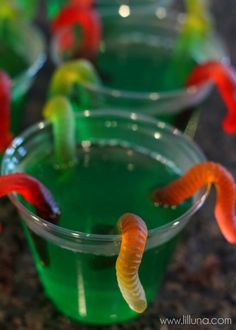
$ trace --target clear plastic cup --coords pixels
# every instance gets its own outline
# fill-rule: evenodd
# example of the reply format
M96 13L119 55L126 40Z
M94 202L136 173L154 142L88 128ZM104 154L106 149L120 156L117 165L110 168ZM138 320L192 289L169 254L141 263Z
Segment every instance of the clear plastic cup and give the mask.
M11 22L2 23L1 27L0 40L1 45L0 50L0 67L8 73L12 80L12 110L11 117L12 131L15 133L19 133L22 119L24 115L24 99L33 82L36 75L45 62L46 56L45 41L39 29L31 24L23 21L15 20Z
M86 231L78 231L55 225L37 216L27 208L15 194L10 194L11 201L17 207L24 224L24 229L32 251L41 281L48 296L62 313L76 320L91 324L108 324L127 321L139 315L130 309L121 295L116 281L115 270L115 263L119 250L121 239L120 235L106 234L90 234ZM164 123L148 117L132 113L105 110L103 111L89 111L81 112L76 115L76 140L79 145L84 145L86 149L90 144L106 146L111 146L118 142L123 146L128 146L133 150L146 150L157 159L161 159L174 166L181 172L185 172L188 168L197 163L206 159L195 143L176 129L170 127ZM155 221L153 227L149 230L147 243L139 274L147 296L148 304L155 298L171 256L175 248L177 238L192 216L203 205L208 189L203 189L195 195L191 204L181 216L175 217L167 223L160 225L162 219ZM6 151L2 165L2 174L18 172L27 172L28 166L39 162L53 153L53 136L51 123L42 122L30 128L14 140L11 145ZM91 220L91 216L100 216L102 220L107 217L117 219L116 209L108 206L103 209L105 182L109 184L107 176L102 178L103 184L97 196L97 212L93 212L91 204L85 213L76 215L75 220L86 226L86 218ZM90 178L85 178L90 192L94 191L96 183ZM65 194L71 199L73 195L70 183ZM124 198L123 193L116 204L118 208ZM57 174L66 178L60 170ZM123 191L131 188L124 185ZM48 180L45 184L51 188ZM137 193L131 189L133 196ZM72 215L68 215L68 222Z

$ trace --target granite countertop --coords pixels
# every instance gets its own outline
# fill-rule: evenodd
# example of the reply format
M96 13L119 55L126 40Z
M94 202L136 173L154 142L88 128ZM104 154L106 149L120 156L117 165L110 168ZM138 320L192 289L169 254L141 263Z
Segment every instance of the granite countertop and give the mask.
M220 234L213 217L214 194L212 194L205 205L193 218L175 254L159 295L158 299L154 301L145 313L138 319L125 324L100 327L88 327L71 321L57 312L45 295L39 282L34 265L19 224L17 212L6 198L0 201L0 222L8 224L0 239L0 330L62 330L111 329L148 330L159 329L159 317L180 317L185 314L194 317L232 317L233 326L195 326L196 329L236 329L236 278L235 274L236 256L236 247L227 244ZM209 159L222 163L236 176L236 137L224 135L220 123L225 113L225 109L217 93L213 92L202 113L196 137L196 141L202 148ZM236 44L235 40L236 30L236 5L235 0L213 0L212 5L218 28L225 40L232 58L232 62L236 65ZM40 110L45 98L45 89L52 66L48 63L40 73L29 95L25 126L40 118ZM170 329L174 330L183 329L183 326L161 326L162 330ZM192 329L189 325L184 329Z

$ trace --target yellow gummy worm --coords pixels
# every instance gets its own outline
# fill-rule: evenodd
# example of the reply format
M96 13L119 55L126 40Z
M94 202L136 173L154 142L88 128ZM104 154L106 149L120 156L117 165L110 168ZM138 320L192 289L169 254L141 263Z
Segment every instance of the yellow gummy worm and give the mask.
M56 164L55 164L57 168L64 168L69 167L75 164L76 160L76 153L75 130L75 125L74 114L72 108L69 101L65 97L61 96L56 96L47 102L43 110L44 117L52 122L55 148Z
M75 84L87 83L91 83L97 85L101 84L98 75L95 70L93 66L89 61L82 59L75 60L63 63L55 72L52 79L49 90L49 96L62 95L68 96L70 95Z
M203 35L209 32L212 28L212 23L208 8L208 0L185 0L185 2L187 13L186 21L184 25L183 30L184 33L195 34Z
M180 32L177 38L176 43L171 56L170 62L167 68L167 71L164 78L164 84L169 85L169 81L174 77L178 77L178 80L183 83L185 82L189 69L191 69L187 63L185 68L179 64L189 60L188 59L189 55L194 58L198 57L199 58L206 57L210 51L209 43L211 42L212 30L212 21L208 9L208 0L185 0L186 14L183 23L182 23Z
M207 15L208 13L209 1L207 0L185 0L185 4L186 8L188 14L190 14L201 17L201 16L203 17Z
M148 233L146 225L143 220L139 217L133 214L127 213L122 216L118 221L117 225L122 237L121 242L121 246L119 254L116 263L116 274L119 287L124 298L127 303L131 309L138 313L142 313L146 309L147 305L146 296L143 288L141 283L139 279L138 270L141 263L146 243L147 235Z
M19 10L15 4L9 0L5 1L1 0L0 3L0 19L11 19L9 20L15 19L18 15L19 17Z

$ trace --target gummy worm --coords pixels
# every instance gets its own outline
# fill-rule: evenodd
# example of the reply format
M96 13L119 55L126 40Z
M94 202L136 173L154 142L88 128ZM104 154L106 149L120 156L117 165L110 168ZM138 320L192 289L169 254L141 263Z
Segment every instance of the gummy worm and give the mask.
M210 80L213 80L216 84L221 95L227 107L228 113L223 122L223 126L224 130L228 133L236 133L236 73L235 69L231 66L227 64L216 61L209 61L209 62L201 64L195 67L192 71L187 81L187 86L205 83Z
M175 47L173 50L170 61L164 80L166 87L168 87L170 79L173 79L173 75L178 78L179 82L184 84L187 76L192 67L190 63L188 64L189 56L195 58L197 53L206 53L205 47L207 42L207 47L209 47L209 42L211 42L209 37L213 29L212 26L212 21L208 11L207 0L185 0L185 4L187 12L178 37L176 43ZM186 61L185 67L179 65L180 63L184 63Z
M116 263L116 272L118 284L122 294L129 307L138 313L142 313L147 307L147 303L145 293L143 288L140 282L138 274L138 270L141 262L145 247L147 236L147 229L146 225L142 219L136 215L127 213L122 216L118 221L117 227L121 233L121 246L119 254Z
M52 122L55 148L56 162L56 167L60 169L66 168L72 166L76 163L76 152L75 129L75 124L74 115L71 104L65 97L61 96L56 96L48 101L43 109L43 113L44 117Z
M1 19L3 17L9 19L13 19L18 18L23 19L27 18L28 19L33 19L36 15L35 11L37 10L37 0L0 0L1 5L0 8L0 15Z
M212 22L211 18L209 14L208 5L208 0L185 0L186 9L187 11L186 20L184 24L182 34L183 32L183 37L189 38L191 43L191 38L199 37L199 39L206 36L212 29Z
M0 114L1 118L0 123L0 153L4 152L4 151L12 139L12 135L10 131L10 112L11 90L11 81L9 77L4 71L0 71Z
M95 9L88 5L83 4L79 5L75 3L72 3L62 9L57 16L52 22L52 29L54 34L56 34L66 27L71 28L78 26L81 28L81 36L79 54L80 56L89 58L93 56L98 50L101 38L101 25L99 17ZM65 47L67 43L67 39L71 40L70 49L77 41L73 36L73 29L65 38Z
M75 60L67 62L61 65L55 72L52 78L50 85L49 96L61 95L70 96L71 93L75 84L88 83L92 83L96 85L100 84L99 78L93 66L89 61L80 59L79 60Z
M208 1L204 0L185 0L185 3L187 12L185 21L182 27L182 32L181 30L180 36L177 42L176 48L174 52L174 58L178 58L183 56L189 51L192 53L197 50L201 49L201 45L203 45L206 38L211 32L213 30L212 25L212 21L208 9Z
M18 7L12 4L9 4L9 0L5 0L2 4L3 0L1 0L0 11L0 19L1 21L5 19L8 20L12 20L16 18L20 14L19 12L19 8L16 8Z
M94 3L94 1L92 0L70 0L69 2L71 5L83 7L92 7Z
M205 162L192 166L183 176L164 187L161 188L154 191L152 196L155 203L169 205L176 205L195 194L199 189L206 185L214 184L216 191L215 216L220 229L225 238L231 243L236 243L236 224L235 211L236 193L234 180L231 174L221 165L213 162Z
M185 0L185 5L187 13L187 15L192 16L198 17L205 21L205 29L211 29L211 24L209 14L209 1L207 0Z
M17 193L21 195L31 204L36 208L38 215L44 219L55 223L60 215L60 210L53 197L46 187L43 184L33 177L23 173L16 173L0 176L0 198L8 194L13 192Z

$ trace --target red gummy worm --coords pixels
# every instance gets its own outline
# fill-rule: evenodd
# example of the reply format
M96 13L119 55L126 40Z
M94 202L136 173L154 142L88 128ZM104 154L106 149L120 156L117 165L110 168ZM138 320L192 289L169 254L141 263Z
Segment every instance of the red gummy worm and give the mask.
M236 73L235 69L231 66L227 64L221 62L215 61L209 61L209 62L197 65L192 71L187 81L187 86L190 86L203 83L209 80L213 80L216 84L221 95L227 107L228 113L223 121L223 126L224 130L228 133L236 133Z
M204 162L196 165L189 169L183 176L164 187L157 189L153 192L153 198L154 202L164 205L176 205L192 196L202 187L209 184L214 184L216 189L215 217L222 233L227 240L231 243L236 243L236 224L235 211L236 193L234 177L221 165L213 162Z
M0 153L4 152L6 148L9 144L12 139L12 135L10 131L10 113L11 91L11 81L9 77L5 72L0 70Z
M96 53L99 47L100 42L101 38L101 25L99 17L95 9L91 8L93 7L79 5L77 6L73 5L69 5L64 7L58 15L52 22L52 29L55 34L59 32L64 26L70 28L78 24L82 29L82 37L80 49L80 56L90 57ZM68 35L64 37L73 41L73 37L72 32ZM65 46L67 42L65 39Z
M23 173L16 173L0 176L0 198L10 193L16 192L21 195L31 204L35 207L38 215L44 219L55 223L60 215L60 210L52 195L48 190L43 184L33 177Z
M91 7L93 4L93 0L70 0L70 4L79 6L83 7L81 6L86 7Z

